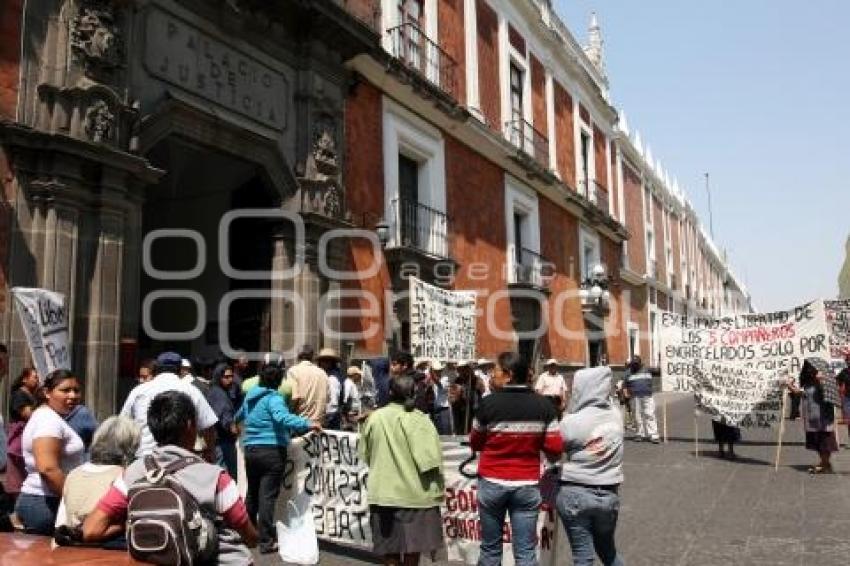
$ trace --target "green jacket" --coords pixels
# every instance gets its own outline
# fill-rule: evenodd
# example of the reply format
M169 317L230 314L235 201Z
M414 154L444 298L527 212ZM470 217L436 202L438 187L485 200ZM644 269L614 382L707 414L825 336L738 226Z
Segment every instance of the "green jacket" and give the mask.
M368 502L375 505L408 508L427 508L439 506L444 496L444 482L442 470L442 451L438 434L430 419L418 410L406 411L401 404L391 403L371 414L361 430L359 445L360 456L369 468L367 484Z

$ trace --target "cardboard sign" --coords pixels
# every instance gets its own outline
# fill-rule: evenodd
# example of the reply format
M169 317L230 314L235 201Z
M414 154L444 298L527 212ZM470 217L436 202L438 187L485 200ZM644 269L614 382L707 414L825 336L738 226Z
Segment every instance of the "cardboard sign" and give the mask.
M710 365L715 363L734 368L744 368L777 373L784 372L795 375L799 372L805 357L829 358L828 336L823 301L814 301L790 310L767 313L745 314L723 318L693 317L667 312L661 314L661 366L663 391L692 391L695 376L704 374Z
M69 316L64 295L49 290L34 288L15 287L11 289L39 378L43 381L48 374L57 369L71 369L71 358L68 340Z
M712 362L702 365L695 375L694 382L694 395L696 404L710 416L721 417L728 425L746 428L767 428L780 423L782 416L782 384L784 380L782 374L743 367L731 366L721 363Z
M447 291L410 276L410 330L412 354L416 358L427 358L450 362L461 362L475 358L476 324L476 293L472 291Z

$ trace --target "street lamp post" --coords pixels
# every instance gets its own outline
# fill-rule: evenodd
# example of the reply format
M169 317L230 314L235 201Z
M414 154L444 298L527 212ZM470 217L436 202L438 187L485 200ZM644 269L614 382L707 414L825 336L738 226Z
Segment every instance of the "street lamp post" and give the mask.
M382 253L384 252L389 242L390 236L390 225L383 217L375 224L375 231L380 244ZM388 338L385 326L384 331L387 355L391 355L391 352L394 341L394 331L391 331ZM390 313L394 313L394 292L392 288L392 277L390 274L390 288L389 292L390 304ZM387 324L387 312L385 306L383 314L383 322ZM391 328L393 321L389 320L389 324ZM385 254L384 258L386 262Z

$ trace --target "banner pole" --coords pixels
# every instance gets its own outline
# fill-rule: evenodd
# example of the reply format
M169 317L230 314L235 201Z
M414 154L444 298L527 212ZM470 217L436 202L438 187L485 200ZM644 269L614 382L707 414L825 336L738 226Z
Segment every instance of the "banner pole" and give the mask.
M699 458L699 435L698 418L696 410L694 413L694 429L695 433L694 436L695 450L695 454L696 458Z
M783 386L782 400L780 418L780 423L778 435L775 463L775 472L778 471L785 426L785 415L787 399L788 394L785 388Z

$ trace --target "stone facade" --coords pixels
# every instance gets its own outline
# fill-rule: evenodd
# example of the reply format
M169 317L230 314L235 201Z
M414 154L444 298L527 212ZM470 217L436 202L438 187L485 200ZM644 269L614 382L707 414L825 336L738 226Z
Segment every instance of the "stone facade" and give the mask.
M231 333L254 323L263 348L287 349L303 343L325 344L317 319L319 294L337 284L317 273L316 243L326 231L349 223L343 179L344 99L352 77L342 62L377 46L378 37L369 26L375 15L373 2L357 3L355 17L335 3L204 2L192 0L30 0L23 13L21 2L4 3L0 86L3 199L0 246L0 340L11 344L13 373L29 361L20 327L4 295L14 285L39 286L65 293L72 314L73 365L86 381L86 402L102 416L115 410L122 390L132 383L135 361L168 346L187 354L212 354L221 329ZM170 284L143 265L142 254L150 252L155 270L176 270L192 262L192 242L145 243L155 230L190 230L209 243L207 255L195 259L218 268L215 224L231 207L279 209L283 218L259 224L264 239L241 233L231 237L231 267L254 264L278 271L301 263L305 266L293 279L263 281L255 291L246 276L229 276L209 267L194 280ZM194 321L191 302L164 309L146 304L149 296L170 289L199 291L208 315L204 320ZM218 313L222 297L243 298L261 291L263 307ZM172 333L184 331L175 320L202 329L179 338L150 337L144 326L146 315ZM305 297L303 309L290 309L284 298L287 292ZM338 244L329 247L329 263L340 264L343 253ZM28 38L18 60L12 48ZM243 321L227 320L238 312L251 315ZM303 239L292 227L303 226Z

